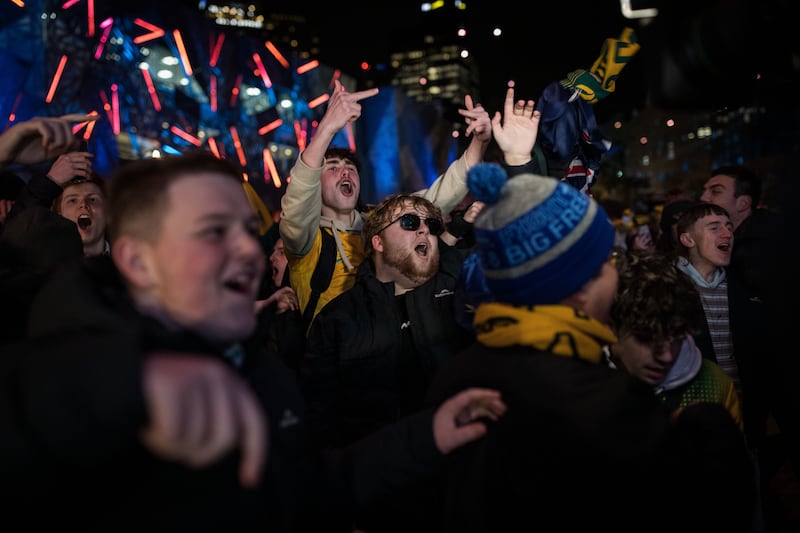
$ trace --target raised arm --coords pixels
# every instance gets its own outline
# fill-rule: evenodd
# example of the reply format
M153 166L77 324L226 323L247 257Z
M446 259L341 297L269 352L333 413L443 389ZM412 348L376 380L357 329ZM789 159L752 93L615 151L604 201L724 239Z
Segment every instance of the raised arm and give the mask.
M487 111L479 104L474 104L471 95L465 95L465 109L459 109L459 113L464 117L467 125L465 135L471 136L470 143L462 156L451 164L443 175L438 178L429 188L420 192L427 199L439 206L443 213L449 213L457 206L466 195L468 191L466 183L467 171L473 166L481 162L492 138L492 123Z
M496 112L492 120L492 129L495 140L503 153L505 163L510 166L519 166L531 162L533 148L536 142L541 115L539 111L534 110L534 100L514 100L515 96L513 87L508 87L504 102L503 113Z
M286 247L293 253L305 253L309 250L318 230L322 207L320 178L324 161L324 156L335 136L342 128L358 119L361 114L361 100L375 95L380 91L376 88L363 91L347 92L337 79L325 113L305 150L300 154L296 163L290 172L291 180L281 201L282 214L280 231Z
M13 163L26 164L34 164L51 159L66 152L77 149L80 140L73 134L72 125L76 123L95 120L100 116L96 114L67 114L59 117L38 117L16 124L0 135L0 167Z

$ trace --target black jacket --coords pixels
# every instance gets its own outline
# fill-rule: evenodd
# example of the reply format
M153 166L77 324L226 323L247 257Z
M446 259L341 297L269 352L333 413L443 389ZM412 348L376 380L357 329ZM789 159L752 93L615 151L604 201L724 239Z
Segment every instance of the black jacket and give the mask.
M233 453L210 467L197 470L153 456L140 444L139 433L148 420L141 385L142 361L146 354L156 350L201 353L226 360L219 349L186 332L171 332L134 309L109 258L101 255L57 272L36 299L31 317L31 337L3 354L0 412L0 432L4 446L0 474L6 511L35 526L77 527L83 530L256 531L290 532L316 529L319 523L351 523L353 514L385 496L391 488L433 468L442 461L432 437L430 410L345 448L321 453L311 447L303 402L293 374L276 356L244 344L246 356L238 371L251 385L269 417L268 460L262 482L256 489L246 490L238 483L238 453Z
M752 479L752 466L741 434L727 411L719 404L702 404L686 408L675 427L649 386L622 372L578 358L555 355L524 346L490 348L477 344L446 362L431 387L432 402L466 386L498 388L509 410L495 423L490 423L488 435L448 455L447 491L443 531L460 533L529 530L574 532L583 531L750 531L755 490Z
M463 260L463 253L440 242L440 270L433 278L399 298L395 296L393 282L383 283L376 279L372 260L363 261L359 268L355 285L326 305L315 318L309 333L301 374L302 389L307 400L312 430L321 446L337 446L345 444L424 406L425 392L434 374L442 362L468 345L474 337L472 332L461 327L456 320L454 312L454 293Z

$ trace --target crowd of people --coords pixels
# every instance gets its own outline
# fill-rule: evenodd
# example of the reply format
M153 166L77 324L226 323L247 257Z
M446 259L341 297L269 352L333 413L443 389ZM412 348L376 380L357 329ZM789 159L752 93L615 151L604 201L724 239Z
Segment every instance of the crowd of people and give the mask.
M265 222L245 191L241 168L204 150L131 162L104 180L92 170L92 158L72 133L72 125L98 116L35 117L0 133L0 166L50 163L47 173L17 181L0 205L0 286L7 317L0 331L0 471L8 514L34 527L76 526L86 530L417 532L490 532L532 527L570 531L598 528L626 531L712 531L781 533L799 525L796 502L773 482L781 474L800 479L797 394L791 394L797 363L782 343L781 210L761 207L759 177L742 166L715 168L693 197L678 200L663 222L621 244L614 225L586 184L543 174L535 156L542 115L534 100L520 98L508 87L503 108L491 114L467 95L462 112L470 144L426 190L396 193L369 207L360 202L360 162L356 152L332 144L338 132L361 116L361 102L379 90L347 91L337 82L318 127L293 168L268 248L261 237ZM487 162L490 144L501 156Z

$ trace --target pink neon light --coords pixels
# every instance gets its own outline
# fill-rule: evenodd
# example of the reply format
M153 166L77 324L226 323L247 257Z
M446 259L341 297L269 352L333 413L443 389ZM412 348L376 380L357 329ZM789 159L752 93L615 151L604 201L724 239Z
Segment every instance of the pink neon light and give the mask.
M216 66L220 55L223 43L225 39L225 35L224 33L217 36L216 43L212 44L212 52L211 50L209 65L212 67Z
M143 77L147 86L147 89L154 107L155 111L161 111L161 106L160 101L158 97L157 91L152 79L149 69L141 69Z
M16 97L14 104L12 106L11 111L9 114L8 121L5 126L4 131L12 123L16 120L16 111L23 95L23 92L19 92Z
M284 122L279 118L261 127L258 131L259 135L264 135L277 128Z
M66 9L65 10L71 7L76 4L79 0L69 0L62 4L62 9Z
M212 75L210 81L210 106L212 111L217 113L217 98L218 94L217 83L217 77L214 75Z
M177 126L174 125L170 127L170 131L188 142L198 147L203 143L197 137L193 136L181 129Z
M305 130L302 129L299 121L295 120L293 125L295 131L298 148L301 152L305 150L306 146L306 139Z
M267 177L267 170L275 187L279 189L282 185L280 179L274 160L268 148L264 148L263 151L263 158L265 169L265 182Z
M90 126L93 128L97 120L88 120L79 123L72 126L72 134L76 134L85 127L89 128ZM98 112L94 110L88 113L94 115Z
M261 77L264 83L266 88L272 88L272 83L260 57L257 53L254 53L252 57L256 64Z
M330 95L326 93L312 100L308 103L309 108L313 109L314 108L329 100L330 96Z
M108 18L100 24L100 27L103 28L103 33L100 38L98 46L94 55L95 60L99 60L103 50L111 31L113 23L113 18Z
M107 96L102 89L99 94L99 95L103 103L103 110L106 112L109 122L113 122L111 111L111 107L109 102Z
M93 132L94 126L95 128L96 121L92 121L87 124L86 128L82 137L85 141L89 141Z
M340 69L336 69L333 74L329 83L329 89L333 88L335 84L335 81L341 78L341 71Z
M67 55L62 55L58 66L55 74L51 83L50 88L46 97L45 101L48 103L52 102L53 98L59 82L64 70L67 60Z
M208 144L211 151L217 158L221 158L218 146L217 145L216 139L212 137L208 137Z
M278 61L284 68L289 68L289 62L280 52L274 45L271 41L266 41L265 46Z
M355 152L356 149L352 126L352 122L348 122L345 127L345 130L350 150Z
M161 37L166 33L162 28L147 22L140 18L136 18L133 22L143 28L149 30L149 33L144 34L137 37L133 39L134 44L138 44Z
M230 106L233 107L240 92L239 88L242 80L242 74L238 74L236 78L234 85L231 91L231 95L229 103Z
M317 60L312 60L305 64L300 66L296 70L297 74L303 74L318 67L320 62Z
M242 167L246 167L246 160L237 129L234 126L230 126L230 131L234 142L234 146L236 150L240 163Z
M88 34L90 37L95 35L95 17L94 0L87 0L87 20Z
M173 36L177 45L181 59L185 74L188 76L193 76L193 70L190 62L188 56L180 31L176 29L173 32Z
M119 98L118 89L118 84L112 84L111 88L112 98L111 102L112 120L112 130L114 134L119 134L120 132Z

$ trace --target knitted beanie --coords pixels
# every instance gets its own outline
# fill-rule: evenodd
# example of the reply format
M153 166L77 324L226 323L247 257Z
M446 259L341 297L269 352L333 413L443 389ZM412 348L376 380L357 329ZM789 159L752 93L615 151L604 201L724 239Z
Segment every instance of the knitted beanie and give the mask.
M517 305L556 304L576 292L599 271L611 252L614 242L614 229L604 210L592 198L558 179L530 174L515 175L510 181L501 166L494 163L481 163L468 171L468 185L473 197L487 204L476 219L473 226L477 247L488 286L497 301Z

